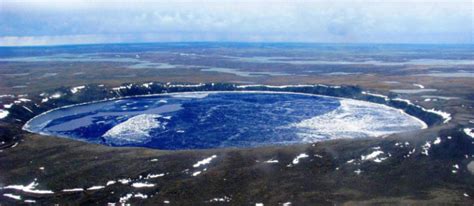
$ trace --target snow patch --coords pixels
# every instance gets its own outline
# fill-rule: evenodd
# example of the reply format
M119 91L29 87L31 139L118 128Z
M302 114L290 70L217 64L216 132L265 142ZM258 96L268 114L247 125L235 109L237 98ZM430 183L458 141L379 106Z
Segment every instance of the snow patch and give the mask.
M147 179L152 179L160 177L162 177L166 174L162 173L160 174L149 174L144 178Z
M377 97L383 98L385 101L389 101L390 99L388 96L379 94L372 93L365 91L360 92L365 95L367 95Z
M428 141L422 146L422 150L421 154L423 154L427 156L429 155L429 150L431 147L431 145L429 141Z
M424 89L425 88L424 85L418 84L414 84L412 85L421 89Z
M154 187L155 185L155 184L144 182L135 182L137 183L133 183L132 186L132 187L139 188L143 188Z
M78 87L74 87L70 89L71 93L75 94L76 93L85 88L85 86L76 86Z
M31 113L34 113L31 109L25 106L22 106L22 108L23 108Z
M40 190L34 189L39 185L36 181L36 178L34 181L27 185L26 186L22 185L11 185L3 187L2 189L8 189L19 190L27 193L40 194L54 194L54 192L50 190Z
M110 180L112 181L108 181L106 184L106 186L112 185L116 183L116 181Z
M81 192L85 190L82 188L73 188L71 189L63 189L62 192Z
M353 172L356 173L358 175L360 175L362 172L362 170L358 169Z
M369 154L365 155L361 155L361 160L364 161L375 161L373 162L379 163L388 158L386 157L379 157L379 156L384 154L384 152L379 150L376 150Z
M93 186L86 189L89 190L98 190L103 189L106 187L104 186Z
M474 138L474 128L464 128L463 130L465 134L471 137L472 138Z
M225 196L221 198L214 198L209 200L208 202L230 202L231 200L231 198L226 196Z
M130 178L126 179L125 178L123 179L116 180L122 184L127 184L131 182L131 179Z
M21 200L21 196L8 193L4 194L3 195L3 196L11 198L17 200Z
M443 111L432 109L427 109L418 105L414 104L409 100L399 98L395 98L391 100L393 100L407 103L408 104L414 106L423 110L423 111L433 113L437 115L442 117L444 121L443 122L443 123L447 123L448 122L452 119L451 114Z
M4 119L5 118L9 115L9 111L1 109L0 110L0 119Z
M270 159L270 160L265 161L265 163L271 163L269 164L279 163L279 160Z
M133 195L133 193L127 193L129 194L124 195L126 196L120 197L119 202L123 204L124 203L126 203Z
M199 161L192 166L195 168L200 167L200 166L209 164L214 158L217 158L217 155L212 155L212 156L207 158L200 161Z
M300 154L296 157L293 159L292 164L297 164L299 163L301 159L309 157L310 156L304 153L303 153L301 154Z
M48 98L53 99L57 99L61 97L63 95L60 93L56 93L52 95Z
M147 199L148 197L148 195L140 193L138 193L133 196L134 197L143 199Z

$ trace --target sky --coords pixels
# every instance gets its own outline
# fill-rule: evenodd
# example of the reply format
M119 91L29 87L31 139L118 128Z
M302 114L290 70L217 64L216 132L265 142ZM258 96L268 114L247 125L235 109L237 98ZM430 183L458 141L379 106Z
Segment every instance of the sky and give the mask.
M315 0L311 1L289 0L173 0L138 0L134 1L104 0L0 0L0 46L28 46L110 43L175 42L211 41L224 42L301 42L324 43L420 43L443 44L474 44L474 0Z

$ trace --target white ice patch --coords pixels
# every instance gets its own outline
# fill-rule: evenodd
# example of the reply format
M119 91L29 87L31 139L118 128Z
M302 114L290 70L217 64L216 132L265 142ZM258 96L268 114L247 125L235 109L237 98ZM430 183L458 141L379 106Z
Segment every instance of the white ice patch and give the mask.
M452 169L452 173L455 174L457 173L460 168L458 164L454 164L453 167L455 169Z
M148 82L150 83L145 83L141 85L146 88L150 88L151 85L153 85L153 82Z
M425 88L424 85L418 84L414 84L412 85L421 89L424 89Z
M106 187L104 186L93 186L86 189L89 190L98 190L103 189Z
M474 138L474 128L467 128L463 129L464 133L472 138Z
M299 87L314 87L314 85L279 85L281 86L269 85L255 84L253 85L239 85L235 87L238 88L247 88L258 87L275 88L282 89L286 88ZM329 86L318 84L318 86L322 86L327 87Z
M270 159L270 160L265 161L265 163L271 163L269 164L279 163L279 160Z
M197 171L193 173L192 176L197 176L202 173L201 171Z
M231 198L226 196L225 196L221 198L214 198L209 200L208 202L230 202L231 200Z
M140 193L138 193L133 196L136 198L147 199L148 197L148 195Z
M133 143L145 143L151 140L150 133L152 129L160 128L163 129L165 128L164 124L160 121L156 119L162 116L161 115L153 114L142 114L133 117L115 126L106 132L103 136L106 140L106 142L111 143L118 145L128 144Z
M126 203L133 195L133 193L127 193L129 194L124 195L126 196L120 197L119 202L123 204L124 203Z
M422 121L399 110L383 105L360 101L344 99L340 101L340 107L328 113L308 119L302 121L290 126L295 126L302 131L297 134L306 142L313 142L324 139L347 138L359 138L380 136L410 130L423 129L428 126Z
M31 102L31 100L26 98L19 98L18 100L21 102Z
M217 155L212 155L212 156L197 162L198 163L196 163L192 166L195 168L205 165L209 164L213 159L217 157Z
M61 93L56 93L52 95L51 94L50 99L57 99L61 97L62 96Z
M64 189L61 191L66 192L81 192L85 190L82 188L73 188L71 189Z
M204 98L208 96L210 94L206 92L192 92L186 93L185 92L181 93L171 94L172 97L177 98Z
M438 137L434 140L433 144L435 144L436 145L441 143L441 139L442 138Z
M431 147L431 145L429 141L428 141L422 146L422 150L421 154L423 154L427 156L429 155L429 150Z
M31 109L25 106L22 106L23 108L31 113L34 113Z
M442 117L444 121L443 122L443 123L447 123L448 122L452 119L451 114L443 111L437 110L436 111L433 107L433 109L422 109L428 112L430 112L438 115Z
M364 91L363 91L360 93L367 95L377 97L383 98L385 101L389 101L390 99L388 96L379 94L372 93Z
M175 84L167 83L166 86L169 87L174 87L189 88L193 88L205 86L206 85L202 83L196 84Z
M293 159L292 164L297 164L299 163L301 159L310 157L306 154L304 153L303 153L301 154L300 154L296 157Z
M154 187L155 185L155 184L144 182L135 182L137 183L133 183L132 186L133 187L137 188L141 188Z
M378 163L382 162L384 160L388 158L386 157L379 157L384 154L384 152L379 150L375 150L377 151L373 151L373 152L366 155L361 155L361 160L364 161L372 161Z
M0 119L4 119L5 118L9 115L9 111L1 109L0 110Z
M85 86L79 86L71 88L71 91L70 89L71 93L73 93L74 94L85 88Z
M162 173L160 174L149 174L144 178L147 179L152 179L160 177L162 177L166 174Z
M131 179L130 178L126 179L125 178L123 179L116 180L122 184L127 184L131 182Z
M409 157L413 154L415 153L416 149L417 148L414 148L410 151L405 155L404 154L404 158L408 158Z
M21 196L7 193L5 194L3 194L3 196L11 198L17 200L21 200Z
M54 192L50 190L40 190L34 189L39 185L36 181L36 178L34 181L27 185L26 186L22 185L11 185L3 187L2 189L8 189L19 190L27 193L40 194L54 194Z
M433 113L442 117L444 121L443 122L443 123L447 123L448 122L452 119L451 114L443 111L437 110L433 108L434 109L427 109L418 105L413 104L410 100L398 98L395 98L391 100L393 100L407 103L408 104L414 106L423 110L423 111Z

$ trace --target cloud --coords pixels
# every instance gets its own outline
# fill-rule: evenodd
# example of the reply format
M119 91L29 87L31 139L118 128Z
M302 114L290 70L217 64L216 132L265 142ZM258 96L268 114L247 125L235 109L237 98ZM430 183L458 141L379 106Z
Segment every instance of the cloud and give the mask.
M56 0L23 2L5 0L0 7L0 45L50 44L85 43L110 43L114 41L122 42L175 41L262 41L346 42L358 43L371 42L400 43L473 43L472 0L454 0L450 1L436 0L388 0L384 1L370 0L349 1L345 0L326 1L322 0L310 1L257 0L185 1L162 1L140 0L131 3L117 0L111 1L74 0L66 3Z
M67 36L6 36L0 37L0 46L31 46L54 45L58 45L79 44L85 44L106 43L110 43L123 42L123 39L111 36L99 35L69 35Z

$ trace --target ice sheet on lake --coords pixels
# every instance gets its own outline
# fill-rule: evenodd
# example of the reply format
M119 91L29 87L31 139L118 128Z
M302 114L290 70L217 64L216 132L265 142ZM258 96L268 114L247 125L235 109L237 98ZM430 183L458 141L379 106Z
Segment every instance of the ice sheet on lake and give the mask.
M304 120L298 123L290 125L300 129L298 135L302 138L304 142L313 142L326 139L347 138L357 138L381 136L404 131L420 129L427 126L420 120L405 113L399 110L382 105L359 101L343 99L339 108L323 115Z
M177 98L204 98L208 96L210 94L206 92L190 92L188 93L181 93L171 94L172 97Z
M150 133L152 129L159 128L164 128L163 122L157 119L162 115L152 114L141 114L133 117L115 126L106 132L103 136L108 143L112 143L116 145L120 145L138 143L145 143L151 140Z

